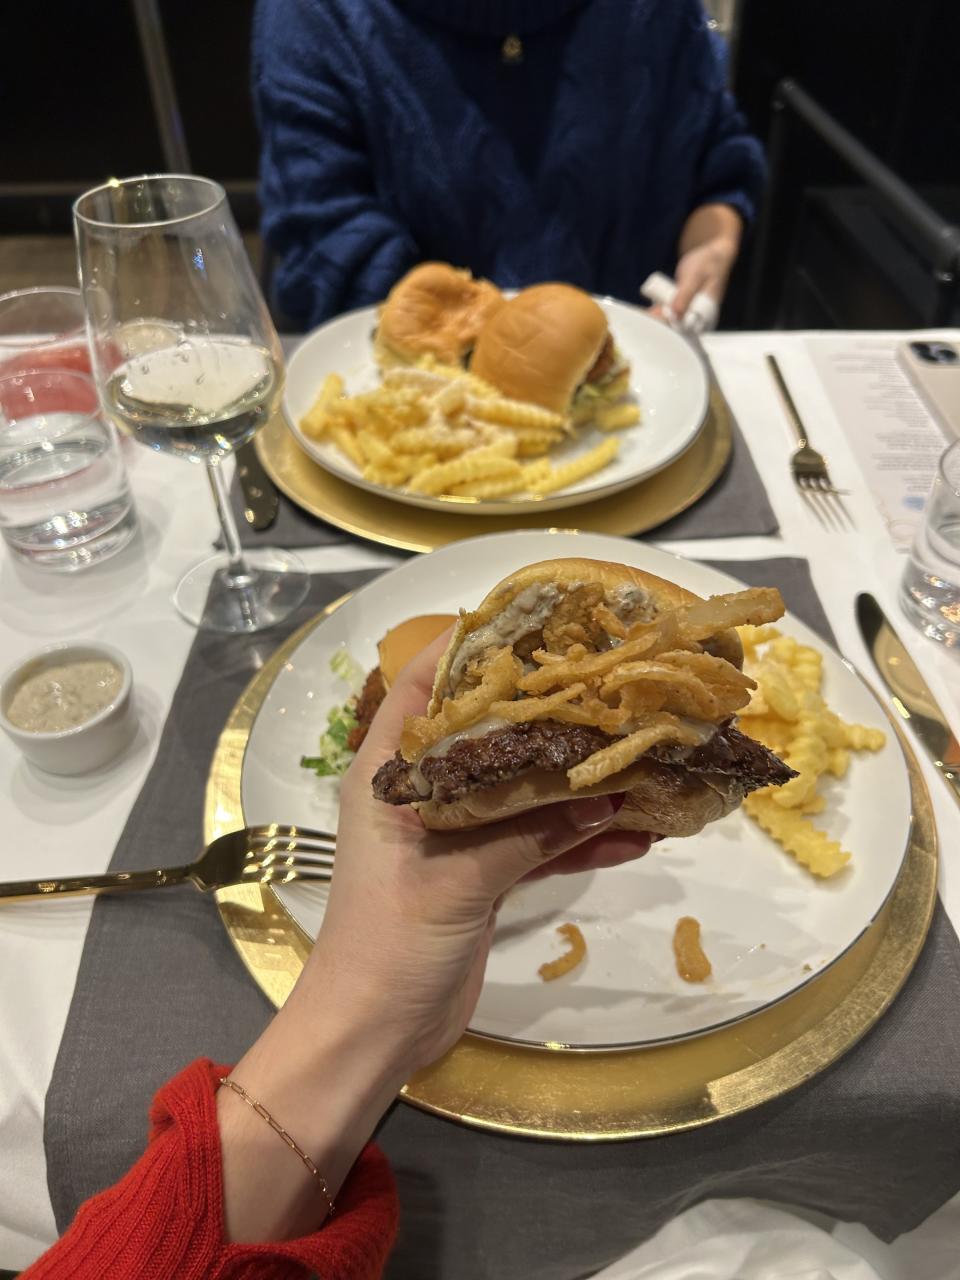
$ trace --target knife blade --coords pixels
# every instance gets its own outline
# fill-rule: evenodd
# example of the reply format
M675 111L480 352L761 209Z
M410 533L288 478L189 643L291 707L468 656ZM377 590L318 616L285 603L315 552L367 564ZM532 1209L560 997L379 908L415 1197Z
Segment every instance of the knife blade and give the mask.
M277 516L279 500L277 490L263 468L255 449L254 441L250 440L243 444L236 452L237 473L244 501L243 515L254 530L263 530L271 526Z
M861 634L879 674L890 694L896 710L911 727L956 799L960 804L960 746L935 698L899 637L873 596L862 592L856 599L856 614Z

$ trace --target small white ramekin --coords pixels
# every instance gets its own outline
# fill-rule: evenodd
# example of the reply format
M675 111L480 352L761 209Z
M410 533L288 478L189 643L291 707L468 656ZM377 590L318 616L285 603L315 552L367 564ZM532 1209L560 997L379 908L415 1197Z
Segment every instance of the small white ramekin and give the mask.
M0 677L0 727L31 763L52 774L63 775L83 774L99 768L120 753L132 738L135 727L132 702L132 673L129 663L122 653L111 646L97 641L79 641L51 644L15 664ZM122 677L121 687L115 699L85 723L61 731L37 732L25 730L11 723L6 714L15 691L24 678L52 665L83 659L106 659L120 670Z

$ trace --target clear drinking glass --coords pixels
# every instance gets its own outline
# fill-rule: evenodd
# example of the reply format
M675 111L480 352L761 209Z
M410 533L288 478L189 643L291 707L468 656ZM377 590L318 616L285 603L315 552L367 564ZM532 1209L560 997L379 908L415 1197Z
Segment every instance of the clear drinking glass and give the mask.
M90 375L91 369L82 296L79 289L63 287L38 287L0 294L0 377L31 370L51 368L73 370Z
M101 412L96 387L88 376L69 370L45 369L0 378L0 532L15 556L37 567L73 571L98 563L126 545L136 529L136 518L115 427Z
M935 478L901 583L900 597L903 608L911 619L925 634L949 647L960 647L960 440L947 449L940 460Z
M220 184L201 177L161 175L112 181L79 197L74 208L81 285L96 379L103 405L120 429L151 448L206 466L223 534L223 551L205 559L181 580L174 603L189 622L207 629L229 632L256 632L287 617L304 600L309 582L300 561L288 552L264 548L242 554L221 462L268 421L279 400L284 380L280 345Z

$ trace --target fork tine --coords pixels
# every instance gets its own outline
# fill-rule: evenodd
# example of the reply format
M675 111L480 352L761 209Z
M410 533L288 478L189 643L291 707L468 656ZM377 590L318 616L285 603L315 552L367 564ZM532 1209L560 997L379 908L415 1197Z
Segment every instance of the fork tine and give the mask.
M308 880L323 883L332 880L332 868L311 867L298 864L293 866L283 865L269 868L257 875L252 875L245 882L255 882L263 884L281 885L286 884L299 880Z
M837 531L843 531L847 528L853 528L852 523L838 491L830 482L829 475L825 475L818 478L817 486L821 494L825 510L830 514Z
M248 828L248 835L251 840L266 841L274 839L281 840L314 841L335 841L335 833L294 825L272 823L274 824L253 825Z
M795 477L798 490L809 508L815 515L822 527L827 528L828 527L818 504L815 499L812 491L801 477Z

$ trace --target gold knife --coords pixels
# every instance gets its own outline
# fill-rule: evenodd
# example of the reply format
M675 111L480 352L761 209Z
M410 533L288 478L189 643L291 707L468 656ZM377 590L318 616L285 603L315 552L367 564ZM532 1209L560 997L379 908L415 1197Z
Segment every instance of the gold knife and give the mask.
M895 709L913 730L959 803L960 799L960 746L935 698L899 637L872 595L862 592L856 599L856 612L861 634L880 676L891 695Z
M279 501L277 491L264 469L256 452L254 443L251 439L236 450L236 468L243 498L243 512L245 520L256 530L264 530L273 524L277 514Z

